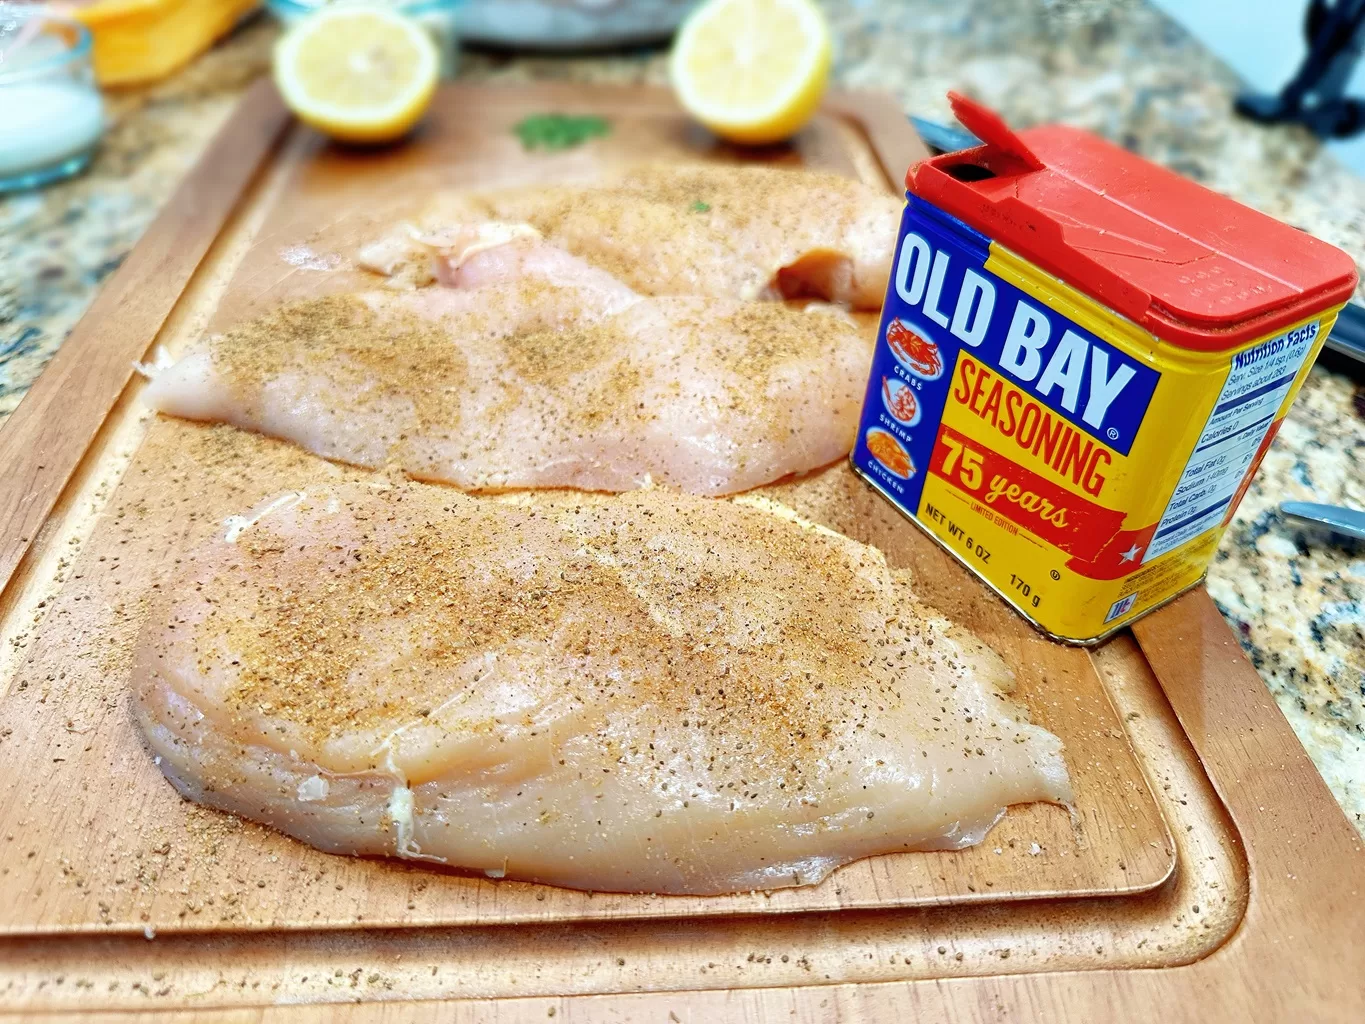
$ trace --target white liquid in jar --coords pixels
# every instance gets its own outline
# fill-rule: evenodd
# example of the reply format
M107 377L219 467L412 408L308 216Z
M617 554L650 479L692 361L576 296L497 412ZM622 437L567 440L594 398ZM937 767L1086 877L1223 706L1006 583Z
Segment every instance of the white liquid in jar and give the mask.
M0 119L0 178L51 167L86 151L96 143L103 131L102 101L97 91L89 85L67 80L17 83L0 87L0 107L4 112Z

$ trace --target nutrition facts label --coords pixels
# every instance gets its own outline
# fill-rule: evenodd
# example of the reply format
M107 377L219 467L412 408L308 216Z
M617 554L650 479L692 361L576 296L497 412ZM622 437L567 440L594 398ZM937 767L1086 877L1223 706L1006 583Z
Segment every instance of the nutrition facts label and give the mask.
M1297 328L1234 356L1228 376L1154 534L1142 561L1149 562L1219 524L1259 449L1319 332L1319 322Z

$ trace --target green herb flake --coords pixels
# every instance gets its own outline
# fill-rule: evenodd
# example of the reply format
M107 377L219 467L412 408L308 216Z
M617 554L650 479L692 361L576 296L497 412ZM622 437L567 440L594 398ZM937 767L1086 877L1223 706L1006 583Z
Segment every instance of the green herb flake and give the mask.
M692 212L701 213L705 213L711 211L711 206L701 200L697 200L692 203L689 208Z
M530 115L515 126L514 131L527 151L536 150L558 151L576 147L592 138L604 136L610 133L611 125L606 119L591 115L580 116L550 113Z

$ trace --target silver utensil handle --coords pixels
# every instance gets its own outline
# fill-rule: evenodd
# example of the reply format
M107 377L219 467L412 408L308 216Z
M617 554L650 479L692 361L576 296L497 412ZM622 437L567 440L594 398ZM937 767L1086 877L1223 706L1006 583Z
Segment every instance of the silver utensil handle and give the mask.
M1340 506L1305 502L1285 502L1280 505L1281 512L1287 515L1325 525L1342 534L1365 540L1365 512Z

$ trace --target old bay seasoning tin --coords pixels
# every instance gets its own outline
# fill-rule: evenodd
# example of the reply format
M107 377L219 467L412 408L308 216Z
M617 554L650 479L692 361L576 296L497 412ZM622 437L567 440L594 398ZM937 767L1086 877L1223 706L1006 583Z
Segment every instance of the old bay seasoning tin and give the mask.
M907 174L907 199L853 460L859 474L1043 631L1057 639L1086 644L1100 639L1202 580L1226 525L1357 278L1352 259L1335 248L1079 130L1053 125L1013 134L992 111L952 94L955 113L984 145L919 162Z

